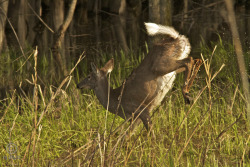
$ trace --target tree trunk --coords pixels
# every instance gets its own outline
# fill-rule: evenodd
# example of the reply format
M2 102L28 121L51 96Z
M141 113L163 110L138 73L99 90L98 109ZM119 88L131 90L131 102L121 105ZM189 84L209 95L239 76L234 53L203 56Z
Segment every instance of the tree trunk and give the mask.
M162 0L149 0L149 22L153 22L158 24L162 23L159 21L161 21L160 14L160 1Z
M20 5L20 1L9 0L8 10L8 14L7 15L9 19L10 24L6 24L5 33L8 47L19 48L18 43L16 38L17 38L14 33L12 27L14 28L15 32L17 32L18 13L19 11Z
M127 14L126 19L127 17L127 24L126 28L128 36L129 41L132 41L132 43L131 43L134 49L135 48L139 46L140 39L142 41L143 41L142 37L140 35L140 31L141 27L140 27L139 23L141 16L141 8L142 8L141 4L141 0L126 0L127 4L126 8ZM134 35L131 35L132 34Z
M7 0L0 0L0 54L2 51L3 45L5 38L5 26L7 14L8 6L9 1Z
M181 29L185 28L184 27L184 23L185 21L188 17L187 13L188 11L188 0L184 0L184 5L183 12L183 16L181 24Z
M172 0L149 0L149 21L152 22L159 24L166 25L172 25Z
M149 22L157 23L158 24L167 25L171 26L172 24L172 1L170 0L149 0ZM153 43L158 43L156 42L160 40L159 39L158 37L154 37L153 41L149 41L149 48L151 48Z
M168 25L171 26L172 24L172 4L171 0L161 0L160 3L160 23L164 25Z
M64 49L65 49L64 44L64 35L61 37L60 42L59 41L56 47L55 44L59 35L59 29L62 24L63 24L64 18L64 0L54 0L49 3L51 3L50 8L51 6L52 16L52 23L54 32L55 32L53 37L52 50L55 62L54 60L54 64L55 63L58 70L61 70L60 72L62 72L64 76L64 71L66 69L64 56L65 58ZM58 72L60 71L56 71Z
M125 18L126 13L125 8L126 8L126 4L125 0L117 0L113 1L110 1L109 8L110 6L110 12L117 14L114 16L112 16L111 21L112 26L113 24L115 37L118 42L125 53L127 53L129 49L127 43L125 32L126 25Z
M57 22L55 24L56 31L54 34L54 40L52 48L53 55L57 61L59 66L59 70L60 68L65 76L68 74L68 73L65 62L63 62L62 57L60 53L61 45L63 43L64 39L64 35L69 25L72 20L74 13L76 5L77 0L72 0L70 5L68 13L63 22L60 26L58 26L60 21L59 21L60 20L62 16L57 16L58 19L53 20L55 21L57 20ZM59 3L60 0L58 0ZM55 18L56 18L56 16L54 17ZM59 13L61 13L60 11Z
M36 15L36 14L40 16L41 2L41 0L28 0L28 12L29 12L26 18L27 18L28 22L27 20L28 30L27 39L28 43L32 45L34 42L36 35L36 31L34 30L39 20L37 16ZM39 50L41 49L39 48L38 48Z
M246 32L247 40L246 38L247 41L246 42L248 46L250 43L250 17L245 17L246 23L246 28L245 26ZM250 14L250 1L246 1L245 8L246 8L245 13L246 16L249 16Z
M32 45L33 47L38 46L38 51L39 49L38 56L39 58L39 55L44 55L48 53L49 48L52 44L52 42L50 42L53 38L51 37L53 32L53 30L49 30L48 25L50 23L51 19L50 20L51 14L52 13L47 11L51 11L49 9L49 4L42 4L41 0L39 0L34 4L35 6L36 7L32 8L36 14L39 16L33 16L36 17L40 16L40 19L36 21L34 27L32 27L33 32L34 30L35 36ZM52 25L51 23L50 27Z
M18 30L17 33L18 31L18 36L20 43L23 49L24 47L25 49L26 43L27 28L26 21L26 17L25 19L27 12L27 1L25 0L20 0L20 3L18 17L18 27L17 25Z
M76 22L81 25L85 23L88 23L88 0L78 0L77 6L78 6L75 12L76 13L75 18L77 20Z
M246 67L245 69L245 64L242 47L238 31L237 26L232 0L225 0L226 5L228 13L228 17L229 25L230 25L233 38L233 42L235 49L236 54L238 62L239 70L241 76L243 91L246 101L246 111L247 115L248 125L247 127L250 127L250 101L249 84L248 77Z

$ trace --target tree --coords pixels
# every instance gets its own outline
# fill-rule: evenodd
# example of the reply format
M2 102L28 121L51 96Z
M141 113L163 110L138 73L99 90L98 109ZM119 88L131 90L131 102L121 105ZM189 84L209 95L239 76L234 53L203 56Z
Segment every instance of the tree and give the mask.
M8 5L9 1L7 0L0 0L0 53L1 53L3 45L3 44L5 37L5 26L7 15Z
M172 25L172 0L149 0L149 21L152 22L165 25Z
M228 12L228 19L232 34L233 40L234 45L237 58L240 75L241 77L243 90L246 101L246 108L248 123L248 127L250 127L250 101L249 84L248 77L246 68L245 67L245 63L243 53L243 51L240 39L238 30L237 29L237 25L235 16L234 11L232 0L223 0L225 1Z
M172 24L172 1L170 0L149 0L149 22L153 22L158 24L167 25L171 26ZM156 37L154 37L153 41L150 41L149 43L149 47L151 48L153 43L156 43L159 39Z
M68 73L67 71L65 62L63 62L61 55L59 51L61 47L61 43L63 42L64 36L65 33L73 17L77 1L78 0L72 0L70 5L68 13L63 22L58 28L55 33L54 38L53 46L52 47L53 55L58 62L61 69L64 75L67 75ZM62 14L60 10L59 13L61 13ZM57 25L60 24L59 22Z

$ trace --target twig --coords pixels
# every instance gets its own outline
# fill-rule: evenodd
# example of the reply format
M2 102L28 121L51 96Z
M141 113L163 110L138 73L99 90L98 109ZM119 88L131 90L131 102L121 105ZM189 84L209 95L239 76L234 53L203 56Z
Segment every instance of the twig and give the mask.
M24 163L27 153L29 152L31 141L33 138L35 134L35 130L33 130L30 136L30 139L28 145L27 145L25 153L23 157L21 167L25 164Z
M134 143L131 148L128 154L126 160L125 158L124 166L127 166L127 163L132 152L136 144L136 142L140 136L141 132L142 134L142 129L141 131L134 141ZM148 139L148 138L147 137L147 139Z
M115 122L116 116L117 118L118 113L121 103L122 98L125 85L126 81L126 79L123 83L121 92L118 98L119 102L118 100L118 103L115 116L112 123L109 134L107 143L107 147L108 147L109 141L112 133L111 133Z
M112 73L109 73L108 76L108 95L107 104L105 116L105 127L103 137L104 138L103 143L103 153L104 154L99 156L101 156L101 166L105 166L105 159L106 149L105 145L106 147L105 136L106 138L107 120L108 112L110 100L110 74ZM98 138L99 140L100 141L100 137L98 132ZM101 147L100 147L99 148L100 150L100 155L101 154ZM99 141L99 145L100 146L100 143Z
M245 145L246 145L244 148L243 155L242 153L241 163L243 167L244 165L243 162L244 164L244 159L245 153L247 149L249 150L248 144L250 137L250 135L249 135Z
M15 122L19 114L20 113L17 113L14 119L12 126L10 130L10 137L11 135L11 134L14 128L15 124Z
M205 147L202 153L202 157L200 158L202 158L201 162L201 166L203 167L205 164L206 155L210 145L209 142L210 141L206 141L205 146ZM208 140L208 138L206 139Z
M217 137L216 140L218 141L219 140L222 135L223 137L223 134L227 132L231 127L239 121L242 115L242 112L237 119L235 120L237 121L235 121L227 127L221 132L220 133Z
M115 13L107 12L103 10L97 10L101 13L103 13L113 16L121 17L119 14Z
M53 34L54 32L43 20L36 12L36 10L35 12L32 6L31 6L29 2L28 1L28 5L29 7L37 17L44 25L44 26L48 28L48 30L52 32Z
M28 152L30 147L31 141L34 137L36 133L36 128L39 127L40 124L43 118L45 113L47 113L48 110L52 104L54 100L59 93L61 89L70 77L70 76L75 69L76 67L85 56L83 56L84 52L80 56L77 62L73 68L72 68L70 72L61 83L54 94L51 97L49 102L46 106L44 110L42 112L37 123L36 124L36 125L31 134L29 142L26 148L25 154L24 155L22 161L21 167L24 165L24 161Z
M43 111L40 116L39 120L37 124L37 126L40 124L43 117L46 112L47 112L53 101L56 97L60 91L63 86L67 81L70 77L71 73L72 74L76 67L85 56L83 56L84 52L83 51L82 56L81 54L77 62L73 68L72 68L70 72L61 83L54 94L51 96L49 103L48 103Z
M37 121L37 117L38 101L38 96L37 75L37 54L38 56L37 46L36 49L34 53L34 68L35 74L33 79L34 89L34 96L33 100L34 114L35 112L34 119L34 125L35 133L33 141L33 153L32 166L34 167L35 165L35 156L36 140L36 131L37 127L36 125Z
M136 118L132 121L130 126L123 132L124 133L120 135L118 139L116 144L115 144L114 148L111 152L115 151L114 150L117 146L121 140L127 133L134 121L137 120L141 113L153 102L154 98L138 113L138 114ZM121 127L124 127L122 126L133 118L131 117L126 120L118 127L112 132L112 134L116 133ZM84 160L91 158L91 163L93 160L93 158L97 149L99 148L98 144L95 149L92 154L93 155L91 155L85 158L87 159ZM139 106L136 110L135 112L137 112L145 101L147 99L148 95L147 95L144 100ZM105 140L108 140L106 139L101 138L103 139L99 141L102 142ZM110 155L109 156L110 158Z
M36 133L37 125L36 127L37 117L37 112L38 102L38 98L37 81L37 53L38 55L37 46L35 51L33 51L34 55L34 59L35 63L34 68L35 73L35 77L34 78L32 74L33 83L31 84L34 84L34 94L33 103L34 111L32 111L32 116L34 112L35 113L34 118L34 129L32 131L28 146L27 145L26 149L21 166L25 165L24 164L24 161L26 156L30 149L31 141L33 138L33 151L32 166L35 166L35 153Z
M101 144L100 133L96 134L98 135L98 143L100 154L101 162L101 166L104 166L104 156L102 153L101 147L102 149ZM105 139L104 142L103 146L104 144L104 153L105 155Z
M39 90L42 100L44 106L46 106L45 100L43 95L42 92L41 87L42 86L38 85Z
M14 97L16 96L14 96L16 92L16 89L15 89L12 95L11 102L10 103L5 110L3 115L0 121L0 124L2 122L5 116L9 109L9 108L13 102L14 101Z
M238 90L238 86L237 84L234 94L231 105L229 109L229 111L232 115L232 111L235 100Z
M236 121L231 124L222 131L220 133L215 139L216 142L219 142L219 140L231 127L239 121L242 115L242 112L240 115L236 120ZM202 165L200 166L204 166L205 165L206 153L209 148L210 147L212 143L208 143L207 145L206 143L206 146L203 152ZM244 151L243 154L244 156Z
M168 150L167 151L166 155L167 157L168 153L171 149L174 141L177 135L177 134L182 126L184 122L188 116L192 109L194 105L200 97L203 92L204 92L206 88L209 88L210 90L210 86L212 81L218 74L223 68L225 65L226 64L222 64L222 65L218 71L212 76L214 77L211 77L211 74L210 69L211 63L206 61L202 55L201 53L201 58L202 58L205 69L207 76L207 85L203 87L203 88L196 97L192 105L186 114L181 123L178 127L172 140ZM215 46L215 49L214 49L212 54L214 54L214 52L216 48ZM210 105L211 107L211 104ZM179 158L178 159L179 161Z
M184 122L188 116L190 112L191 112L193 107L196 103L200 97L207 87L207 84L198 94L195 98L193 103L190 107L188 111L185 115L185 116L180 124L177 129L175 133L173 138L172 139L170 145L168 149L165 157L167 157L168 153L171 149L174 141L176 137Z
M36 142L36 146L37 145L40 139L41 131L42 129L42 125L39 125L38 130L39 132L38 137ZM40 151L38 147L38 154L39 154L39 150ZM37 157L39 161L39 155Z
M84 148L84 150L89 148L91 143L93 142L91 141L86 144L82 146L76 150L74 151L65 158L62 160L62 164L64 164L68 162L69 160L70 162L70 160L74 154L74 157L80 154L83 150Z
M23 62L25 63L21 63L23 64L18 68L20 69L16 70L16 72L20 71L22 68L26 63L27 61L28 63L28 60L32 57L30 56L34 55L34 51L30 54L31 55L27 57L29 58L24 57L27 59ZM20 57L15 60L13 62L20 58Z
M193 131L185 144L180 153L177 160L178 163L183 153L190 141L193 136L197 130L200 126L199 126L201 122L203 122L204 117L207 115L207 112L208 114L211 108L211 105L205 114L204 113L200 120L195 127ZM205 123L206 118L204 121Z

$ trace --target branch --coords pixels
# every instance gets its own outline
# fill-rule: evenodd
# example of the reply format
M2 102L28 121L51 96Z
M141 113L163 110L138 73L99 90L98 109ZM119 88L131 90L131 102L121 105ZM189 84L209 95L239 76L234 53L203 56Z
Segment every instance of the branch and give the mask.
M56 32L54 38L54 42L52 48L53 54L58 62L60 67L65 75L67 75L67 71L65 66L64 65L60 54L59 53L59 48L61 44L61 42L64 36L65 32L67 29L73 17L77 1L78 0L72 0L68 13L66 17L66 18L63 23L60 27Z
M53 47L59 46L61 42L61 40L63 37L73 17L75 8L76 6L77 0L72 0L68 14L62 25L60 27L56 33L57 35L56 34L56 39L53 40L55 41Z

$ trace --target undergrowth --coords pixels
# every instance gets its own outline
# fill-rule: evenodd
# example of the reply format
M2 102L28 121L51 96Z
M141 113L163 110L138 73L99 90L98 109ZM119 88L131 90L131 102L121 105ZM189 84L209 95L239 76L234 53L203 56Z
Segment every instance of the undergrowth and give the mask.
M173 90L168 93L161 106L158 107L152 119L153 125L153 130L149 134L142 125L136 128L135 133L125 133L129 125L114 115L109 113L106 121L106 110L100 105L92 90L77 90L76 85L90 70L87 62L84 58L74 72L56 87L49 84L43 86L36 74L40 75L50 67L45 57L41 60L36 67L34 57L30 58L31 66L35 67L25 73L26 65L22 66L24 62L15 61L6 53L10 68L13 72L4 73L5 69L1 68L1 74L5 79L20 67L23 71L25 78L16 78L14 83L26 82L32 89L31 93L22 90L22 84L18 91L14 90L8 92L5 98L1 99L0 124L0 165L5 166L90 166L222 166L250 166L249 142L250 136L246 121L245 103L240 83L234 51L232 46L221 41L214 44L214 50L203 44L200 49L204 59L204 63L191 90L191 95L195 98L190 106L185 105L181 92L183 81L183 74L178 75ZM100 52L102 59L94 60L99 68L111 58L115 58L115 68L111 75L111 84L113 88L120 86L122 82L141 61L145 57L145 52L139 52L139 56L132 52L125 56L123 52L112 55ZM41 67L45 70L35 70ZM0 83L5 83L4 78Z

